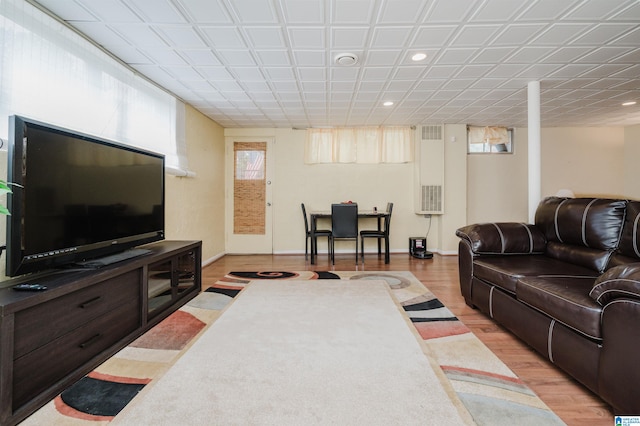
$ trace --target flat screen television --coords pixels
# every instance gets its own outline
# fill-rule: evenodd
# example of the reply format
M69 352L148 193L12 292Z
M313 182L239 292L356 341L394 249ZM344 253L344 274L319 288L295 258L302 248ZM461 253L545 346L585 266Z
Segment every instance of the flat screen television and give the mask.
M6 275L13 276L54 268L125 251L139 245L164 239L164 202L165 176L163 155L123 145L107 140L50 125L19 116L10 116L9 121L8 170L7 181L17 184L7 198L7 206L11 213L7 218L7 240Z

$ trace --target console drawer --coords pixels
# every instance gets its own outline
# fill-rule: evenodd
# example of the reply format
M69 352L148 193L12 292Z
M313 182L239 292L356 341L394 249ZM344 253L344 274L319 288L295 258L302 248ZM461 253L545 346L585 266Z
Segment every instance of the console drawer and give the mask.
M123 305L135 301L140 302L140 294L141 270L137 269L94 285L15 313L14 343L14 360L28 353L110 311L117 309Z
M87 323L76 329L71 333L51 341L47 344L15 360L13 374L13 406L14 410L30 400L36 395L42 392L76 369L111 347L120 340L140 327L141 319L141 311L137 301L120 306L116 309Z

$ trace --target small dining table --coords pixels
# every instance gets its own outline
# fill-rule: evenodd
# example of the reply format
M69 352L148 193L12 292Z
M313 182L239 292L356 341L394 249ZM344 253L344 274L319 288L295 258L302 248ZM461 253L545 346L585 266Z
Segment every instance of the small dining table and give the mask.
M311 264L315 264L315 254L316 244L315 231L317 228L317 223L318 219L331 219L331 211L312 211L310 214L311 242L311 251L310 258ZM382 220L390 214L386 211L370 210L358 210L358 219L377 219L377 230L381 231ZM381 254L381 241L378 239L378 254Z

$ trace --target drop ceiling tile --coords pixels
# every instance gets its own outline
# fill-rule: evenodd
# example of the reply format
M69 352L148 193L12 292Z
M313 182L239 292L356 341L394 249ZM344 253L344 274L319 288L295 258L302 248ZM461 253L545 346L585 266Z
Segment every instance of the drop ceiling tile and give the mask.
M206 66L221 65L221 63L213 53L210 49L185 49L178 52L189 64L196 66Z
M330 70L330 77L332 81L346 81L355 82L358 76L359 72L359 68L349 67L332 67Z
M301 67L320 67L324 68L327 64L326 52L321 50L322 51L295 50L292 52L294 60L294 66Z
M152 64L153 62L149 57L136 48L129 46L120 45L109 48L109 51L115 56L129 64L134 64L138 65L143 64Z
M293 69L290 67L264 67L263 70L266 74L267 78L273 81L282 81L291 80L291 81L295 80L295 75Z
M196 0L173 0L183 9L186 11L191 20L198 23L214 24L231 24L233 21L229 15L225 7L222 5L220 0L210 0L206 1Z
M325 15L325 2L321 0L281 0L282 10L286 21L295 24L323 24L326 22Z
M375 2L368 0L331 0L330 6L331 10L331 22L335 25L339 25L344 24L348 25L353 24L370 24L374 13Z
M331 36L330 47L333 49L362 49L366 47L368 35L370 31L368 27L331 27Z
M380 81L362 81L360 82L358 87L360 92L377 92L383 89L386 84L386 81L382 80L378 80Z
M556 23L544 31L531 42L537 45L560 46L566 44L566 40L570 40L578 38L590 28L590 24L574 23Z
M119 0L85 0L83 3L84 7L88 9L91 13L93 15L104 21L111 21L125 23L138 23L142 21L133 11Z
M458 31L450 44L451 47L459 47L482 46L488 45L490 40L497 32L501 27L498 25L468 25Z
M421 75L425 73L425 68L421 66L403 66L401 67L397 67L393 75L393 79L410 79L415 81L419 79Z
M492 44L497 46L504 45L514 46L515 45L521 45L525 44L543 30L546 24L535 24L513 24L502 27L499 33L492 42Z
M508 58L508 63L527 64L534 64L540 62L545 56L549 55L550 51L548 47L544 47L526 46L521 48Z
M397 50L370 50L364 59L365 66L386 66L395 64L400 56L401 52Z
M632 47L637 47L640 42L640 28L630 32L622 37L620 39L616 40L617 44L626 45Z
M94 22L98 20L97 16L91 13L89 7L84 7L75 2L69 1L61 2L58 0L41 0L37 2L65 21L72 21Z
M269 49L282 49L287 47L284 36L281 28L272 26L270 27L262 26L264 27L245 27L245 34L247 34L249 44L254 48L258 49L262 48Z
M184 17L169 0L126 0L126 3L146 20L158 23L186 23L186 19Z
M492 69L492 65L467 65L462 67L455 76L457 80L458 79L478 78L483 76Z
M325 68L321 67L300 67L296 70L301 81L326 81L327 77Z
M517 75L520 78L524 77L529 79L540 80L544 79L546 76L551 74L563 66L559 64L535 64L528 67L528 68Z
M229 73L225 67L219 67L203 66L201 67L197 67L198 72L208 79L212 81L225 80L233 80L233 76Z
M564 19L579 20L597 20L607 16L614 15L620 8L620 4L617 2L613 2L606 0L590 0L582 3L564 15Z
M208 26L200 26L199 28L205 36L210 45L217 48L228 49L233 48L246 49L247 47L245 42L240 32L237 27L229 26Z
M488 73L487 71L486 77L493 78L510 78L517 75L529 65L523 64L518 64L504 63L494 66Z
M417 17L421 16L426 4L426 0L386 0L382 5L377 21L380 24L393 24L414 23Z
M604 64L612 62L616 62L616 58L621 56L632 51L628 48L622 47L602 47L592 51L585 55L577 59L576 62L581 63Z
M284 50L260 50L256 52L261 65L266 66L290 66L291 63L288 51ZM248 52L245 54L249 55Z
M241 23L249 24L258 23L278 23L278 18L277 13L272 0L263 0L259 1L251 0L234 0L228 3L227 3L233 11Z
M412 27L374 27L371 43L371 49L383 49L406 45L406 42L412 32Z
M224 64L230 66L256 66L255 60L249 51L235 50L216 50L217 55ZM263 51L263 55L267 55Z
M490 22L507 20L516 14L526 3L509 0L487 0L479 7L470 20L472 22L477 21Z
M469 15L476 5L474 2L470 2L466 0L435 0L431 8L427 13L425 22L456 22Z
M479 49L471 48L451 48L441 52L439 56L435 59L435 63L439 65L443 65L462 64L468 63L472 56L473 56L479 52Z
M442 26L437 26L419 27L414 38L411 42L411 46L414 46L418 48L443 47L453 35L458 27L454 26L440 25Z
M591 27L588 31L572 42L575 45L581 45L598 46L606 44L612 40L620 37L637 28L637 24L625 24L622 23L618 24L601 24Z
M163 66L178 65L187 65L183 58L176 53L173 49L163 48L150 48L148 47L143 50L144 54L158 64L163 64Z
M203 75L199 73L193 68L189 66L181 66L177 65L173 66L168 66L166 65L162 67L167 73L178 80L181 80L184 85L186 81L205 81Z
M473 59L473 63L480 64L490 64L501 63L515 51L515 48L511 47L492 47L482 49Z
M584 47L561 47L551 51L550 55L545 58L545 61L549 63L559 63L570 64L580 58L592 51L592 48Z
M206 47L206 44L203 40L191 26L186 26L182 25L178 26L174 25L159 25L154 27L159 34L173 47L178 47L181 49L189 49Z
M290 27L288 31L291 47L295 49L321 49L326 48L326 35L324 27Z

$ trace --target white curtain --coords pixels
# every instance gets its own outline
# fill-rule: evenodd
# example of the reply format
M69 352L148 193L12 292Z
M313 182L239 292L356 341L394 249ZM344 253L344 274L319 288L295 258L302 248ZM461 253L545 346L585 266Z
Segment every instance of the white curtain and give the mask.
M165 154L167 166L179 170L187 170L186 150L183 146L178 148L177 142L185 144L183 133L184 125L176 123L178 119L184 120L184 113L177 117L177 112L185 107L172 96L139 76L68 27L23 0L0 0L0 139L8 138L8 115L20 115L47 123Z
M413 160L412 154L413 130L409 127L357 127L353 128L307 129L305 148L305 163L309 164L328 163L353 163L366 164L389 163L405 163Z

